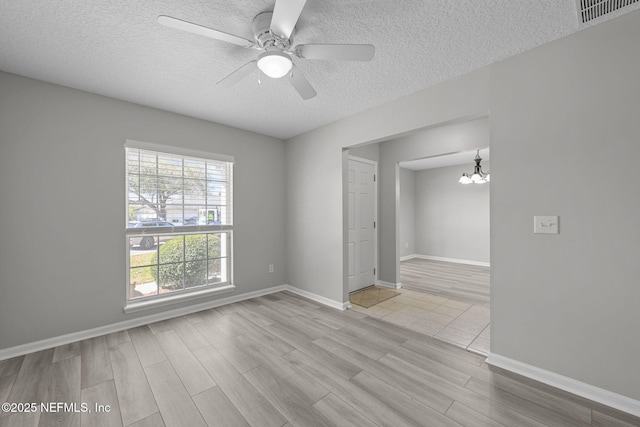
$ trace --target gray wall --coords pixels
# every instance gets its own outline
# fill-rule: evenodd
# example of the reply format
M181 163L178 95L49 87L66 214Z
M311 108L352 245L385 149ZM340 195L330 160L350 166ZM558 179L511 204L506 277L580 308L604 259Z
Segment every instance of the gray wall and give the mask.
M640 206L634 171L640 151L637 111L640 88L636 83L640 70L640 12L633 12L504 61L337 122L287 141L287 209L289 217L287 240L288 277L291 284L333 299L347 298L344 262L344 160L341 148L368 142L379 142L397 135L491 112L491 200L492 352L640 400L640 371L637 367L640 341L634 338L640 321L637 250L640 238L637 216ZM380 227L380 243L393 242L390 247L381 246L381 280L396 281L399 233L395 225L397 207L396 166L384 166L384 144L380 144L380 173L394 179L380 179L379 194L392 194L379 212L388 222ZM533 215L560 215L560 235L532 235ZM534 166L533 173L522 173L527 164ZM441 151L448 147L432 147L431 151ZM591 179L584 177L592 169Z
M379 144L368 144L357 147L353 147L349 148L349 155L355 156L375 161L379 161Z
M489 145L489 122L488 118L483 118L460 123L444 125L427 129L411 135L380 143L379 186L379 253L380 279L387 282L399 283L399 260L402 243L400 229L401 223L399 203L399 171L398 162L403 161L471 150Z
M492 66L491 145L492 178L491 199L492 268L491 325L492 352L640 399L640 340L636 339L640 322L640 264L637 257L640 244L640 194L637 183L638 161L640 157L640 123L638 119L640 60L640 11L620 17ZM533 215L560 215L560 235L533 235L532 230Z
M474 185L462 185L457 182L463 172L470 173L473 169L474 152L469 154L469 164L423 170L415 173L415 216L416 254L449 258L468 261L489 262L490 236L489 196L490 184ZM483 161L482 166L484 171L490 171L489 161Z
M491 114L491 200L492 352L640 400L639 340L635 339L640 322L637 250L640 238L637 216L640 206L634 171L640 154L640 123L637 119L640 66L640 12L633 12L571 36L286 141L286 150L278 140L10 75L0 73L0 293L0 348L132 318L122 313L124 277L124 140L128 138L235 155L237 160L235 190L236 235L235 246L236 282L240 293L287 282L338 302L347 300L344 175L346 162L344 147L388 140L405 134ZM380 145L380 195L388 195L381 207L381 280L396 281L399 249L397 161L462 150L468 142L426 146L406 136L406 149L394 156ZM532 215L560 215L560 235L532 235ZM282 274L285 221L286 225L286 275ZM276 274L267 274L266 264L276 263ZM522 174L525 164L533 164L535 173Z
M347 217L346 182L343 178L347 163L343 148L370 142L380 142L411 130L416 130L461 117L470 117L488 111L489 74L487 68L478 72L460 77L379 107L355 115L347 119L333 123L286 141L286 151L287 277L290 284L333 300L348 302L348 293L346 263L346 228L342 226ZM393 183L379 181L379 194L395 194L395 178ZM391 240L396 242L395 217L396 198L392 197L393 214ZM395 274L391 274L391 281L379 275L380 280L396 282ZM394 246L392 259L398 260ZM384 208L384 203L379 201L380 208ZM381 224L379 234L383 232Z
M416 173L408 169L400 168L399 171L399 207L400 251L400 257L416 254Z
M0 349L163 311L159 309L127 315L123 313L125 289L125 138L235 156L234 181L234 254L236 294L252 291L285 283L284 233L284 143L276 139L0 72L0 294ZM269 263L275 263L275 273L268 274Z

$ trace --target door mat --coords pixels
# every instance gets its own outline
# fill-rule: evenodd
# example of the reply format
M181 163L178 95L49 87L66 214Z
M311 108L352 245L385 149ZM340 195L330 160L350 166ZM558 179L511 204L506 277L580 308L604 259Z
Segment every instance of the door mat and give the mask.
M355 292L349 295L349 301L353 304L366 308L369 308L375 305L398 295L401 293L389 289L376 286L371 286Z

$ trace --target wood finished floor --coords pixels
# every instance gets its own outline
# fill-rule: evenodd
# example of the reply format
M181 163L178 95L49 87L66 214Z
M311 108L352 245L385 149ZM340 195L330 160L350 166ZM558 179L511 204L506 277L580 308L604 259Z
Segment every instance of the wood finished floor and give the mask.
M480 356L416 332L355 311L339 312L287 293L279 293L1 361L0 362L0 402L57 402L111 405L110 413L56 413L0 414L0 426L211 426L474 426L639 426L639 419L531 381L489 369Z
M489 304L490 276L489 267L479 266L414 258L409 260L402 261L400 265L400 278L403 288L418 291L425 292L447 298L479 304Z

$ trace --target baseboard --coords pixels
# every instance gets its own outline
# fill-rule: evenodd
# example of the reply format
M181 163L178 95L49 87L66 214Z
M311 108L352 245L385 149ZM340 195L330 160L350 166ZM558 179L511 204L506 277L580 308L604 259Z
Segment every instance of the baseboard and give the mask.
M487 364L509 371L557 388L587 399L630 414L635 416L640 417L640 401L589 384L546 370L521 362L493 353L491 353L486 360Z
M285 284L277 286L218 299L177 309L170 310L125 321L63 335L7 348L0 349L0 360L6 359L91 338L176 317L249 299L283 291L289 291L324 305L341 310L345 310L351 304L347 303L341 303Z
M395 289L399 289L403 286L402 285L400 282L396 283L388 282L380 280L378 280L376 284L379 286L387 287L390 288Z
M402 256L400 257L400 261L406 261L418 257L418 255L416 254L409 254L411 255Z
M413 254L409 256L407 259L411 259L415 258L428 260L448 262L455 263L471 265L490 267L490 262L484 262L478 261L457 259L451 258L426 255ZM404 261L406 257L402 257L404 258L400 258L401 261Z
M321 296L317 294L313 293L297 288L290 285L285 285L287 290L290 292L327 306L343 311L350 307L350 302L340 302Z

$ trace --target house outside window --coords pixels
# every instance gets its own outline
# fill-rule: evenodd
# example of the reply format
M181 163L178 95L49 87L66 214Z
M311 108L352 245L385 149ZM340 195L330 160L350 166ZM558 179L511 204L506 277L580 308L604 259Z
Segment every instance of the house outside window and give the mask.
M232 237L233 233L232 202L233 157L183 150L151 144L128 141L125 147L126 155L126 191L127 305L132 307L141 302L150 305L166 299L180 299L184 296L232 287Z

